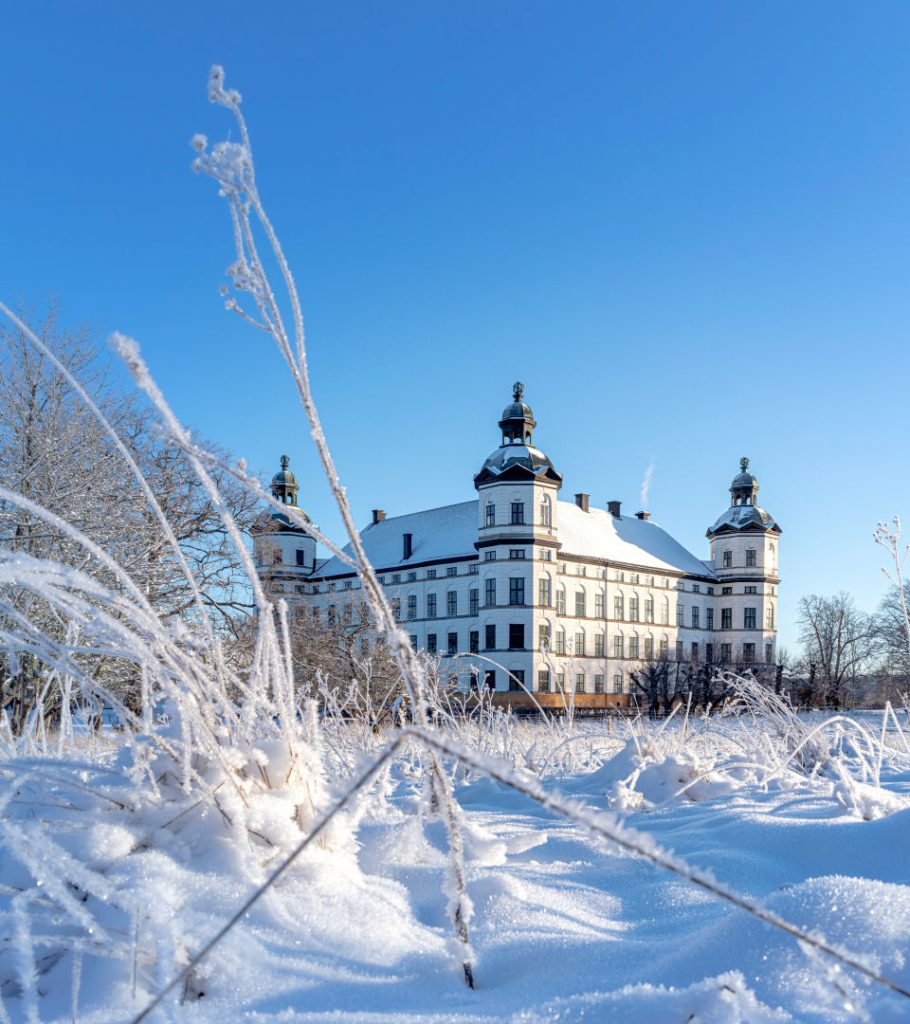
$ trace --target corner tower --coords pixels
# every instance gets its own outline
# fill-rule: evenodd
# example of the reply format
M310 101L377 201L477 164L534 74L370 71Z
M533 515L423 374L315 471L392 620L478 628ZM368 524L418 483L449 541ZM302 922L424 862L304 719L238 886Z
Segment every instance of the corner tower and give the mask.
M274 580L284 579L291 580L311 575L315 568L316 560L316 543L314 538L284 512L274 509L259 517L253 529L255 559L260 576ZM297 504L299 487L296 476L289 469L289 457L282 454L280 461L281 468L272 478L270 488L273 498L283 505L291 507L303 516L306 522L311 522L310 518Z
M730 485L731 505L705 533L711 544L711 559L719 584L719 617L714 626L720 628L719 643L730 647L728 660L738 664L772 663L776 656L777 590L779 583L779 538L781 529L768 512L757 504L759 481L749 470L749 458L740 459L740 470Z

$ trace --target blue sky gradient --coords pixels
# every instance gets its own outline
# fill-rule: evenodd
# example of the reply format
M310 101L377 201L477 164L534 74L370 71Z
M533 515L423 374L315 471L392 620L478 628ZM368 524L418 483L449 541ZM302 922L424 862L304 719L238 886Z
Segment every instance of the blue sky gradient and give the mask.
M137 337L157 378L184 420L270 473L284 451L303 482L302 503L322 527L337 535L339 526L282 363L261 337L222 311L217 289L231 254L227 214L209 182L192 174L189 138L198 130L217 140L229 129L227 116L206 103L207 69L218 61L241 93L253 133L261 188L302 288L317 399L358 516L365 523L374 505L396 514L472 497L472 476L497 441L496 421L518 377L539 421L536 440L565 476L565 497L584 489L598 505L617 497L635 512L646 467L655 460L649 504L656 519L702 558L708 554L703 531L728 505L727 487L745 453L761 483L760 500L782 525L781 638L793 646L795 603L803 593L849 590L870 610L885 586L871 532L879 519L910 510L906 451L910 244L910 7L904 3L359 3L186 4L34 3L3 7L0 296L39 307L55 295L65 320Z

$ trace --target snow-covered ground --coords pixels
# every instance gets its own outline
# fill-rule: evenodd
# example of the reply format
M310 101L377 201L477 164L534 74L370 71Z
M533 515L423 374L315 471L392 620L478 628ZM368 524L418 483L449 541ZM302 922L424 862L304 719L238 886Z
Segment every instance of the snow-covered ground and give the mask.
M910 1021L910 1001L800 945L791 937L549 812L524 794L449 764L464 817L476 989L466 989L453 950L443 887L449 871L445 829L428 811L421 754L412 749L389 768L316 848L310 848L217 947L154 1019L180 1021L389 1022L756 1021ZM843 722L821 729L823 759L795 771L796 756L781 762L780 733L757 720L624 725L606 721L549 727L534 722L499 722L474 736L475 748L497 747L521 773L624 822L784 919L865 960L873 971L910 988L910 757L893 727L878 746L881 717L872 717L864 734ZM133 811L127 758L113 739L85 748L82 765L48 756L3 762L0 991L9 1020L128 1022L230 915L300 836L283 795L269 794L249 810L250 839L239 845L229 822L231 804L157 802ZM355 725L325 725L326 800L367 756L356 752Z

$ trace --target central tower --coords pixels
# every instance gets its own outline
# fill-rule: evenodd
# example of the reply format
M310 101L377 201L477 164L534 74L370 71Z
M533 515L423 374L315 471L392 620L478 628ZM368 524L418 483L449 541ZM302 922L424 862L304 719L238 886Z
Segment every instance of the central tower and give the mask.
M560 546L557 537L557 496L563 480L546 455L533 445L533 432L537 425L530 407L523 399L524 385L517 381L513 386L513 400L504 409L498 424L502 444L488 456L473 481L478 494L478 548L481 603L480 624L486 650L500 651L496 657L508 668L507 689L535 689L532 677L533 649L538 627L538 609L549 605L553 585L554 557ZM495 671L487 670L488 684Z

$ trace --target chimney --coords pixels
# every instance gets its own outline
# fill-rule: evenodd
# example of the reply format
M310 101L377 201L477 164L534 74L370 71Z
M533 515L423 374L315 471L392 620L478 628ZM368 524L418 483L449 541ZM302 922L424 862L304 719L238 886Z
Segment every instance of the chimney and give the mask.
M384 510L380 509L372 509L372 524L376 524L386 519L386 514Z
M636 513L636 518L645 521L650 518L650 512L643 510Z
M621 514L620 510L621 506L621 501L617 500L608 501L608 510L611 516L615 518L621 518Z
M575 499L576 505L584 511L589 513L589 505L590 495L584 492L575 494Z
M409 559L412 555L413 551L413 537L412 533L403 533L403 560Z

